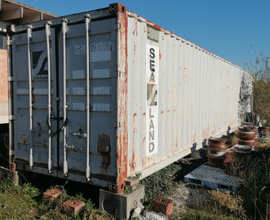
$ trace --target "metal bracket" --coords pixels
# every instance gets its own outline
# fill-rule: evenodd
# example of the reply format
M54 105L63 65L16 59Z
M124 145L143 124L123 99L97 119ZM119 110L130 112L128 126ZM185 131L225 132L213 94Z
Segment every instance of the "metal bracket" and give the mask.
M120 29L121 29L121 23L117 22L117 23L111 26L111 31L116 31Z
M76 132L78 133L73 132L75 133L70 133L70 135L77 136L81 138L83 137L86 138L87 137L87 133L82 133Z
M10 40L8 37L7 39L6 43L7 41L7 46L11 46L11 45L15 44L15 40L14 39Z
M17 117L14 115L9 115L9 120L16 120Z
M15 77L13 76L8 76L8 81L11 82L15 81Z
M70 145L66 144L65 147L67 150L81 151L84 150L82 148L78 148L75 146L75 142L73 142L72 145Z
M39 145L44 147L47 148L48 147L48 143L44 140L39 142L34 142L35 145Z

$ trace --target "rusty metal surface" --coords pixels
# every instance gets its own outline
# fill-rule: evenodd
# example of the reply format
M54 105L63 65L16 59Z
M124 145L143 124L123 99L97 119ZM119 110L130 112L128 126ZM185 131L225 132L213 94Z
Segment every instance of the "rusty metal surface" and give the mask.
M238 143L240 145L253 146L257 145L256 144L255 138L254 140L240 140L239 138Z
M125 184L125 179L127 178L128 168L128 149L129 151L128 139L129 135L128 130L128 111L127 113L128 107L128 75L129 77L127 65L128 59L127 43L128 45L127 39L128 31L127 27L128 25L126 13L126 6L119 4L117 4L117 19L121 26L121 29L118 29L117 37L118 43L118 52L117 69L119 74L118 81L118 86L117 90L118 94L117 99L118 99L117 114L117 119L119 126L117 130L117 156L116 154L118 171L117 180L117 184L116 182L117 187L116 192L123 192Z
M238 129L237 137L238 139L238 144L241 145L251 146L255 146L257 142L255 139L256 139L256 127L250 126L240 126Z
M212 137L208 139L209 141L208 148L218 150L218 149L223 150L227 149L226 148L226 144L225 146L226 139L218 138L214 138Z
M246 132L240 131L237 133L237 137L242 140L251 140L255 139L256 135L256 133L254 132Z
M207 153L208 160L207 165L211 166L216 167L222 166L223 162L223 161L225 158L226 145L225 146L226 139L212 137L207 140L209 140L208 149L208 155Z
M244 132L256 132L256 127L252 126L241 126L237 129L239 129L239 131Z

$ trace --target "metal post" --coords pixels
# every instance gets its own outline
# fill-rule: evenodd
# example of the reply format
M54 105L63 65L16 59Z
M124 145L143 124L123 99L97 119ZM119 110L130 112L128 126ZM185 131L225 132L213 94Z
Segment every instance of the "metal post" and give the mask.
M50 53L50 39L51 33L50 28L51 22L46 22L45 26L46 36L47 50L48 74L48 124L51 125L51 76ZM49 128L48 149L48 172L51 173L52 166L51 165L51 131Z
M63 119L65 122L67 117L66 114L67 107L66 98L66 41L67 23L67 19L62 19L62 25L63 43ZM63 142L63 150L64 154L63 169L64 176L67 176L68 170L68 164L66 154L66 127L64 127L63 130L64 141Z
M87 103L86 107L87 115L87 153L86 172L86 180L89 181L90 181L90 169L89 158L90 148L89 150L90 144L90 119L90 91L89 93L90 88L89 63L89 28L90 18L90 14L86 14L85 17L85 21L86 39L86 67L87 85Z
M28 64L28 74L29 92L29 132L29 138L30 150L29 165L30 169L33 169L33 156L32 139L32 129L33 124L32 119L33 121L32 114L32 105L33 107L32 100L32 77L31 60L31 56L30 43L32 36L32 27L33 26L29 25L27 27L27 46Z

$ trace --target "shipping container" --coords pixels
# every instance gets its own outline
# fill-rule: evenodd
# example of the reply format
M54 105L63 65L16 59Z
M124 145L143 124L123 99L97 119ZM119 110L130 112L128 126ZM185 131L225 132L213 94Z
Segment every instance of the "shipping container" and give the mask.
M232 131L239 125L239 95L242 75L247 74L243 69L141 17L130 11L124 5L116 3L105 8L21 26L11 26L8 34L10 115L10 162L15 163L18 170L29 170L33 172L95 185L105 187L117 193L122 192L127 178L139 173L144 178L206 145L209 137L222 135Z

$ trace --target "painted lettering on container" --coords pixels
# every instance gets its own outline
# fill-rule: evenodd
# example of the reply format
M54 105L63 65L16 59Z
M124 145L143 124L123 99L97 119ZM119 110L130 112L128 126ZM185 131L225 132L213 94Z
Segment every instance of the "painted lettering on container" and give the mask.
M47 51L43 50L45 51L36 51L32 52L32 79L35 80L47 80L48 78L48 66Z
M159 48L155 46L148 44L146 46L146 82L147 87L146 114L146 156L150 156L157 153L158 151L158 81L159 65L159 61L158 57L159 53Z

